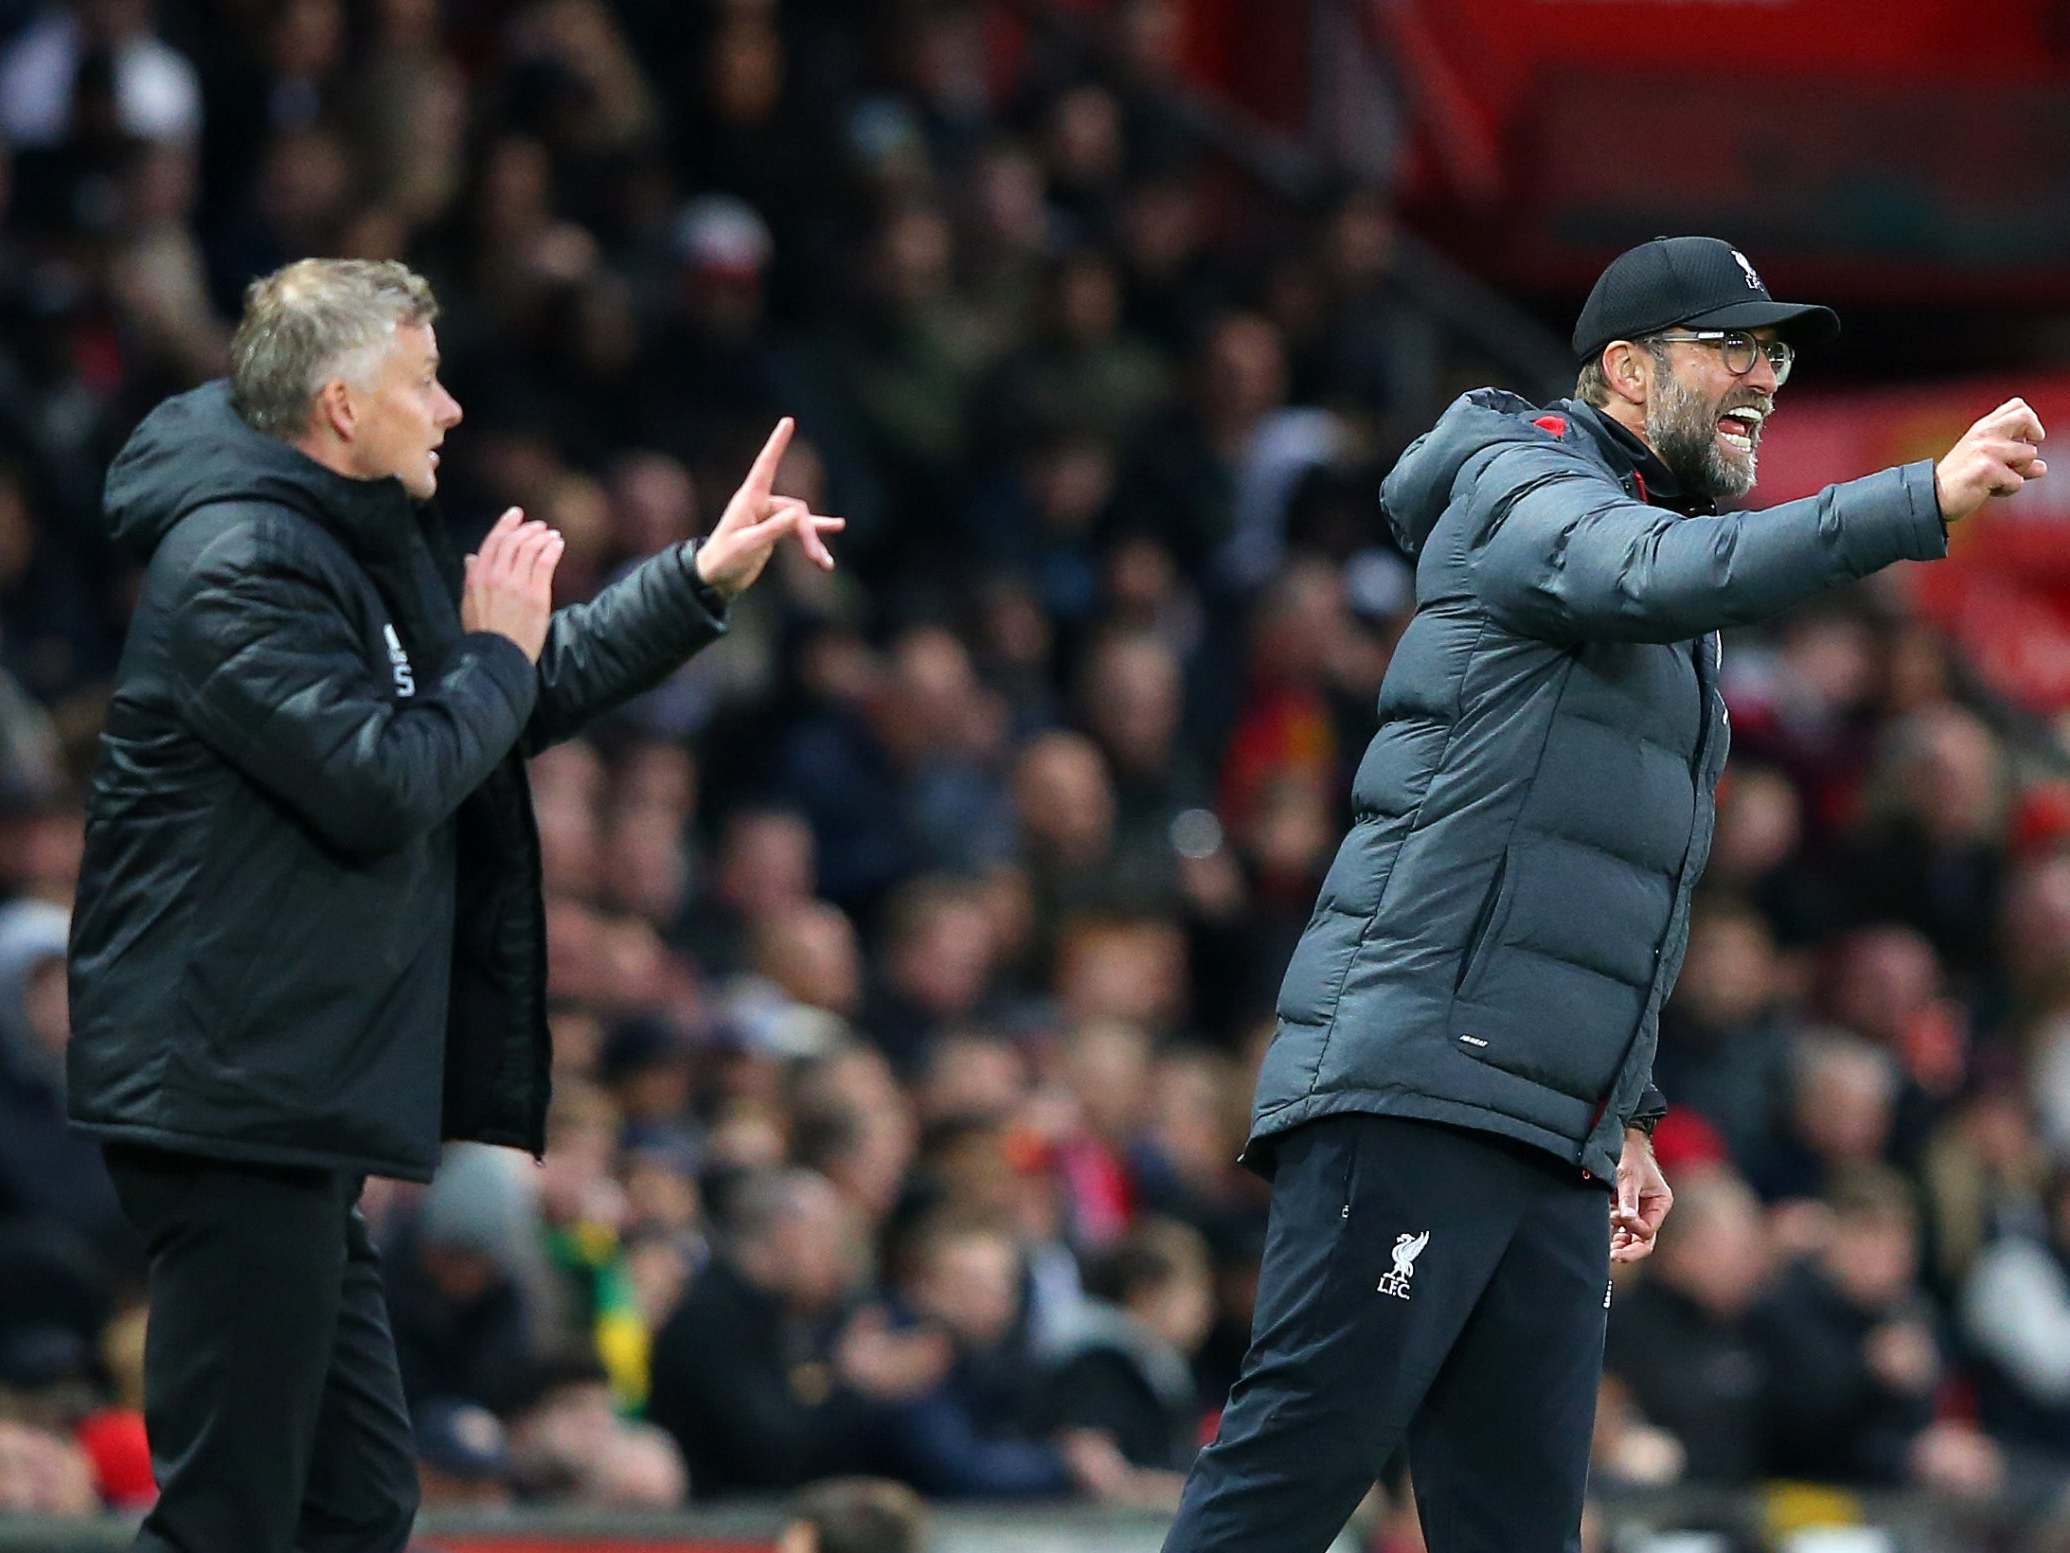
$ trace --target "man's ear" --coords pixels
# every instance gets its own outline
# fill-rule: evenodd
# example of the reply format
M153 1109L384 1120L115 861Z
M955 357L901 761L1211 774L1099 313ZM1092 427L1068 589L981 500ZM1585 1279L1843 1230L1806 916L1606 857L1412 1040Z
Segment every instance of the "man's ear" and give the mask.
M799 1520L791 1523L782 1533L776 1545L776 1553L819 1553L820 1542L817 1530L810 1522Z
M349 386L340 378L331 378L318 389L315 400L314 418L319 425L327 428L341 441L351 441L356 431L358 416Z
M1648 393L1648 364L1644 359L1648 353L1635 342L1619 340L1605 347L1602 362L1604 376L1613 393L1627 402L1636 405L1645 403Z

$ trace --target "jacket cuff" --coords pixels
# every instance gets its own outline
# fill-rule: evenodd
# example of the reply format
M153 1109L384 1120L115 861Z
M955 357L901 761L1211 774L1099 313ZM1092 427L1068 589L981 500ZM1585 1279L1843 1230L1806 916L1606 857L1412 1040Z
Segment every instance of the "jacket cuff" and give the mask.
M466 634L462 640L463 647L473 652L477 661L503 693L514 715L516 727L520 731L531 715L537 700L539 687L536 666L515 642L498 632L477 631Z
M1923 561L1944 558L1948 549L1948 527L1940 511L1932 460L1922 460L1900 467L1896 472L1909 506L1909 520L1904 537L1902 554L1908 559Z
M1626 1128L1637 1128L1651 1138L1656 1127L1667 1111L1667 1103L1661 1089L1649 1082L1639 1098L1633 1112L1626 1120Z
M727 626L730 607L729 599L699 574L694 559L704 540L693 539L683 543L678 549L677 554L694 600L710 619L715 631L723 633Z

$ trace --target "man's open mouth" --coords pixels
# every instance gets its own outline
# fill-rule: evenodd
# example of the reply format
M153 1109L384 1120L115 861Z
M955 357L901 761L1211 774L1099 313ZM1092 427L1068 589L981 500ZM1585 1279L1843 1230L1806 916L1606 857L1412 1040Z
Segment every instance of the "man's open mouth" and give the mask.
M1758 439L1767 412L1757 407L1745 406L1725 412L1718 421L1718 432L1721 439L1736 450L1751 453Z

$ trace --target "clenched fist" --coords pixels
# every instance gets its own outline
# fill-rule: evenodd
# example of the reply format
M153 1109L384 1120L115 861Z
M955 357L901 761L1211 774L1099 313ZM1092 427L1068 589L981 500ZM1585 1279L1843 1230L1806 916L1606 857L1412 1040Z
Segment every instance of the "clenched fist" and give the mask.
M1935 484L1942 517L1951 524L1969 516L1993 496L2014 494L2029 480L2045 476L2047 469L2038 448L2046 433L2038 417L2022 398L2013 398L1975 423L1935 468Z

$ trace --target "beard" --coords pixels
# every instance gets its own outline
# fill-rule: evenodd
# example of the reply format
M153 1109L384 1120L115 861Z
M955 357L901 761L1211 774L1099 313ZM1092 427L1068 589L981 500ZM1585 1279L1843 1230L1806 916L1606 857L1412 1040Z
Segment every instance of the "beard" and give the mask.
M1711 503L1745 496L1756 482L1759 430L1754 433L1755 448L1745 453L1729 449L1720 441L1716 423L1726 410L1742 403L1759 403L1758 398L1733 398L1714 406L1706 403L1698 393L1684 385L1672 371L1664 370L1655 374L1654 390L1646 406L1646 438L1686 495Z

